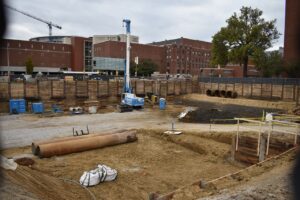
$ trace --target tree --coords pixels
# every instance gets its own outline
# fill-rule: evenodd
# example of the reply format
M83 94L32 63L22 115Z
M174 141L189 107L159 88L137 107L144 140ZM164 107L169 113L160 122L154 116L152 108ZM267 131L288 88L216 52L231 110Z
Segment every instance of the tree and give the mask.
M253 56L253 60L256 67L259 71L261 71L263 77L270 77L274 76L278 77L284 70L283 64L284 65L282 56L281 55L278 51L275 51L267 53L263 51L256 51Z
M157 70L157 64L155 63L150 59L144 59L137 65L133 62L131 62L130 66L130 70L131 76L135 75L135 71L137 71L137 75L140 76L149 76L154 72Z
M250 7L242 7L240 10L240 14L234 13L230 18L226 20L227 24L227 27L222 27L220 31L216 33L213 37L212 46L212 59L211 63L215 65L218 64L225 65L229 62L242 63L243 67L243 74L246 78L247 74L248 62L250 56L252 56L258 51L263 51L271 47L274 41L278 39L280 35L275 26L276 20L266 21L261 17L263 13L260 9L253 9Z
M28 58L26 62L25 61L26 70L26 74L32 74L33 72L34 66L31 58Z

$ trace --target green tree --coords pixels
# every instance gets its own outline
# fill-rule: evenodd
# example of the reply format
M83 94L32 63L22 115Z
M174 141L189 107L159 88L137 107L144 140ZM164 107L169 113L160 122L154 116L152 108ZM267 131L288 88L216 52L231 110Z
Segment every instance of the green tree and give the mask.
M28 58L26 62L25 61L26 70L26 74L32 74L33 72L34 66L31 58Z
M292 62L287 64L286 63L285 71L289 78L299 78L300 76L300 62Z
M280 34L277 30L275 24L277 20L266 21L261 17L263 13L260 9L253 9L250 7L242 7L239 14L235 13L228 19L226 20L227 24L227 27L222 27L220 31L216 33L213 37L212 46L212 59L211 63L215 65L218 64L225 65L229 62L242 63L243 67L243 74L246 78L247 74L248 62L250 56L252 56L258 51L263 51L271 47L273 42L279 38Z
M137 65L133 62L131 62L130 67L130 72L131 76L133 76L135 75L135 71L137 71L137 75L140 76L149 76L154 72L157 70L157 64L155 63L150 59L143 59L145 60L141 60L141 62Z
M275 51L267 53L263 51L256 51L253 56L253 60L256 67L262 74L263 77L271 77L275 76L278 77L284 70L283 63L283 59L281 55L278 51Z

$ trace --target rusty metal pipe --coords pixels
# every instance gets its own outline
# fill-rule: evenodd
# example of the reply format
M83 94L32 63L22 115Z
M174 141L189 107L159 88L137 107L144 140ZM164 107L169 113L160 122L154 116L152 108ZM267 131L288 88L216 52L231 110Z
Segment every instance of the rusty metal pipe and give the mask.
M42 144L37 146L36 150L37 154L40 158L44 158L53 156L62 155L90 150L123 143L132 142L137 140L136 133L136 131L125 131L127 132L104 135L101 135L93 137L87 137L76 140L69 140L52 143Z
M107 131L101 133L85 135L75 136L70 136L66 137L58 138L47 140L36 141L32 142L31 148L34 155L37 155L37 151L36 150L39 145L53 143L59 142L72 140L76 140L88 137L93 137L103 135L113 134L128 131L124 129L119 129L121 130Z

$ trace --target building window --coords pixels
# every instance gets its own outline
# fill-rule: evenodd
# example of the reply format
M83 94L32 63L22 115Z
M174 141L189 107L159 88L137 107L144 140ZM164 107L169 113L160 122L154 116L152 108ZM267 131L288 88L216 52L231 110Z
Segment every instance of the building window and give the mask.
M55 50L55 46L53 46L53 50Z

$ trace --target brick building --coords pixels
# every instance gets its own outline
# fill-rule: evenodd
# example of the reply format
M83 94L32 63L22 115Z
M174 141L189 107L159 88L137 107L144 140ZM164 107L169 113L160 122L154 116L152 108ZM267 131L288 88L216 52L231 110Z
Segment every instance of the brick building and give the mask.
M71 45L63 44L36 42L16 40L2 40L0 43L0 72L25 72L25 62L30 58L31 58L35 67L34 70L35 72L39 71L44 72L55 72L60 70L60 68L71 68L71 62L72 50Z
M161 46L165 48L165 54L166 72L170 74L183 74L200 75L201 68L205 68L209 67L210 60L211 54L211 43L202 41L189 39L185 38L177 38L179 39L160 41L162 42L155 42L151 44Z
M286 0L286 9L285 24L284 45L284 59L286 63L300 63L300 23L299 18L300 20L300 14L299 10L300 6L300 1L298 0Z
M119 70L124 71L126 52L126 42L107 41L100 43L94 45L93 68L93 70ZM140 44L136 43L132 43L131 46L130 55L131 61L134 61L135 57L138 57L139 61L140 62L147 59L151 60L158 66L157 70L164 74L165 70L165 51L164 47L157 46L153 45Z
M84 69L91 68L92 58L91 51L92 47L91 38L76 37L64 36L70 38L69 43L47 42L28 41L16 40L11 40L5 39L0 41L0 72L3 73L12 72L19 73L23 73L26 71L25 66L25 62L30 58L32 59L34 67L34 72L57 72L62 69L66 69L74 71L83 71Z

